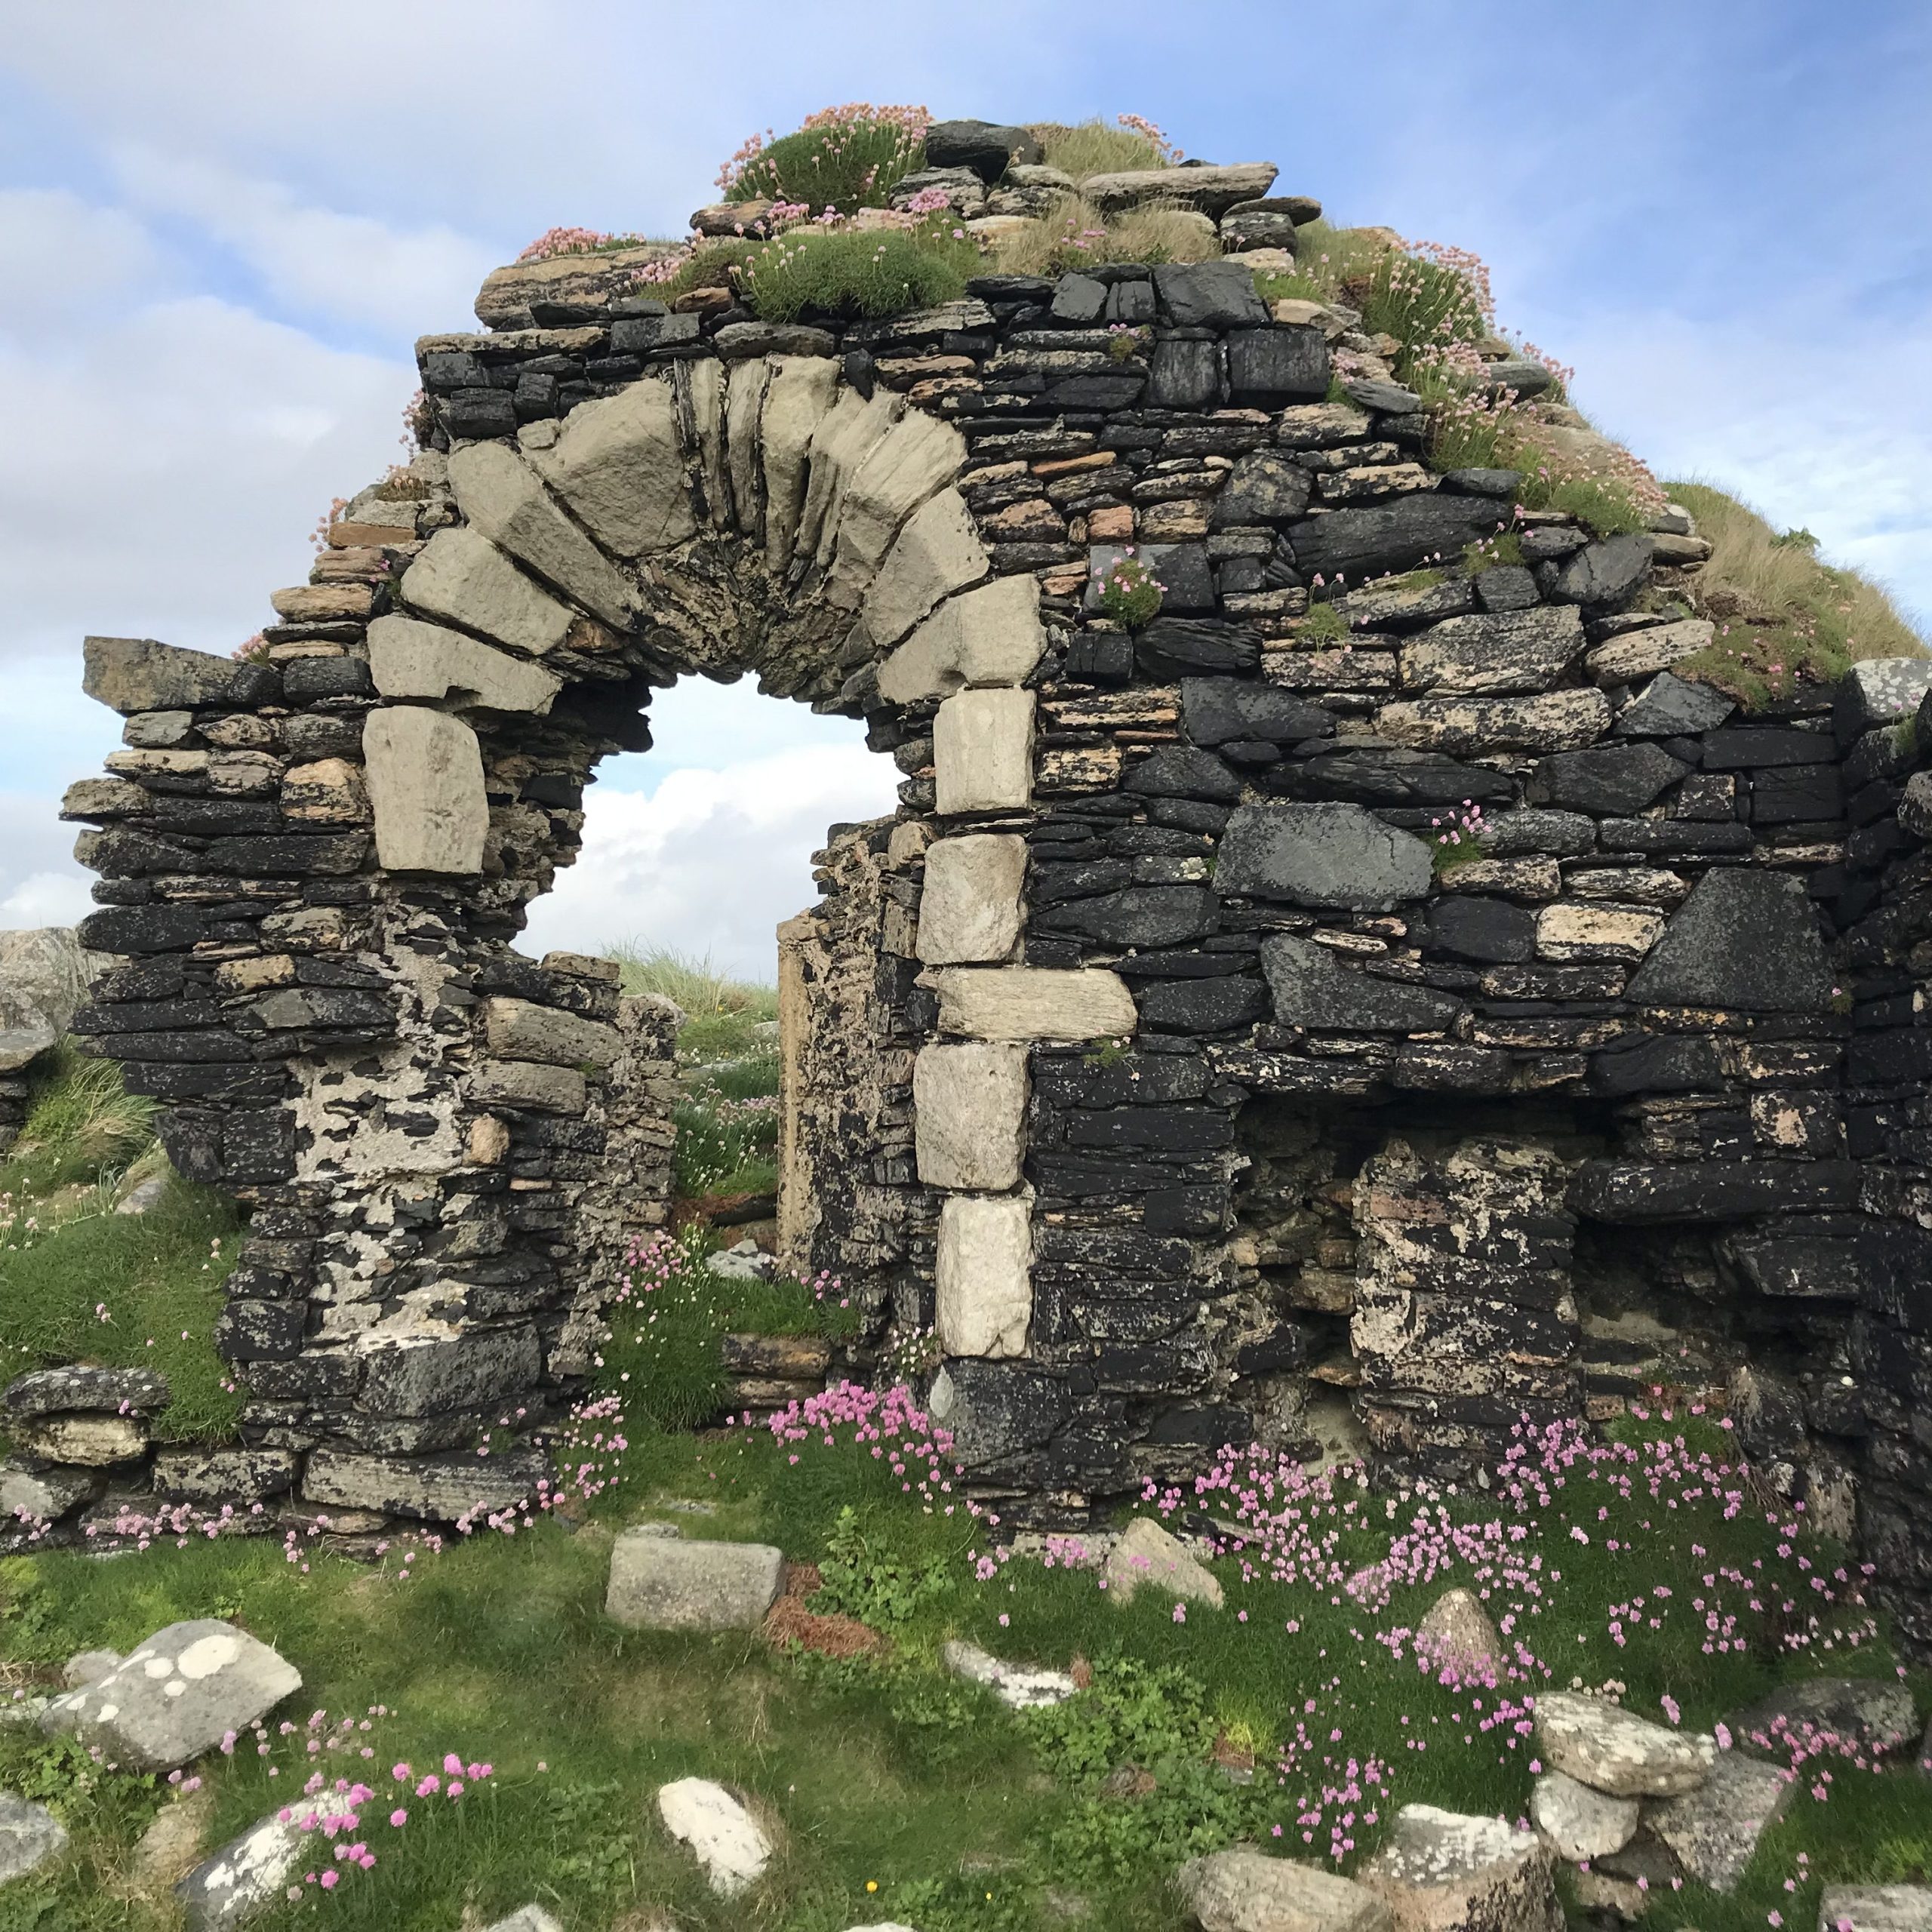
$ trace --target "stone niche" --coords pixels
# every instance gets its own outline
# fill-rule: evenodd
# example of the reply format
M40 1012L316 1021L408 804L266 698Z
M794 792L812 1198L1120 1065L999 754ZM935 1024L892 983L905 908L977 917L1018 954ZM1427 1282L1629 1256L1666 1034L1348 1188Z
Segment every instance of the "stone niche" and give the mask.
M863 725L903 774L894 814L827 835L814 906L781 934L786 1264L840 1274L867 1322L854 1373L896 1332L935 1330L943 1358L926 1393L977 1492L1019 1517L1060 1521L1253 1438L1399 1470L1479 1472L1521 1418L1590 1426L1652 1383L1715 1392L1775 1485L1860 1539L1905 1629L1932 1638L1932 1503L1912 1424L1930 1393L1932 772L1931 664L1896 660L1749 712L1697 676L1703 542L1678 509L1615 538L1517 501L1510 472L1427 470L1422 399L1331 359L1373 352L1345 316L1262 302L1243 266L1225 261L1048 279L989 275L940 311L857 324L763 325L731 306L673 314L591 269L493 277L480 331L420 342L429 447L349 503L246 662L129 638L89 641L86 688L124 716L125 745L67 796L99 899L82 943L118 957L75 1026L160 1104L177 1164L239 1195L253 1217L220 1340L249 1390L239 1453L269 1458L291 1505L449 1517L527 1487L585 1370L620 1244L665 1214L669 1019L626 1003L599 962L515 950L529 905L574 858L598 761L648 744L651 694L682 675L734 678ZM1129 631L1100 611L1092 574L1132 543L1166 586L1159 614ZM1465 554L1512 525L1524 561L1470 568ZM1479 807L1480 848L1442 852L1442 823ZM480 1463L475 1438L509 1414L516 1446Z

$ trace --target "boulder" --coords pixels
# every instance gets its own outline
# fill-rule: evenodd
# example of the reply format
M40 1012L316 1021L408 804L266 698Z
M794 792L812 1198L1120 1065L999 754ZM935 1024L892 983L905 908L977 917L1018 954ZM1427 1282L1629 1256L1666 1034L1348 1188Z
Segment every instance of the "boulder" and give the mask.
M1535 1737L1546 1762L1596 1791L1615 1797L1676 1796L1698 1788L1707 1779L1717 1754L1713 1737L1672 1730L1601 1700L1566 1692L1549 1692L1537 1697L1534 1713Z
M1260 953L1280 1023L1323 1031L1409 1033L1444 1032L1463 1010L1460 1001L1432 989L1385 980L1342 965L1331 949L1287 935L1278 935L1264 942Z
M767 1868L774 1850L771 1839L743 1804L723 1786L712 1781L691 1777L661 1786L656 1798L660 1818L672 1837L688 1847L698 1859L713 1892L721 1897L735 1897L753 1885Z
M1279 687L1232 677L1186 677L1180 681L1183 719L1186 735L1196 746L1210 748L1232 742L1290 744L1331 736L1336 729L1334 714Z
M1620 737L1697 737L1721 726L1736 709L1735 701L1714 688L1681 678L1667 670L1653 678L1638 697L1618 715L1614 734Z
M31 1470L10 1463L0 1466L0 1534L18 1527L23 1517L36 1523L57 1521L80 1504L93 1500L102 1487L103 1478L91 1472L66 1469Z
M0 1791L0 1886L27 1875L57 1858L66 1848L69 1834L45 1807Z
M605 1605L606 1615L626 1628L707 1630L755 1628L775 1600L783 1581L783 1558L781 1552L772 1546L667 1540L660 1534L632 1530L620 1536L614 1546Z
M535 1494L538 1484L550 1478L550 1466L540 1451L517 1449L494 1451L487 1460L472 1455L414 1457L355 1454L325 1449L311 1453L303 1473L303 1495L308 1502L449 1523L511 1508Z
M1881 1885L1832 1885L1823 1888L1820 1900L1817 1932L1932 1932L1932 1886L1898 1884Z
M1128 1604L1143 1586L1150 1587L1176 1598L1221 1608L1226 1597L1221 1583L1152 1518L1136 1517L1129 1524L1109 1552L1101 1578L1115 1604Z
M1078 1688L1073 1678L1065 1672L1041 1668L1017 1665L1000 1660L968 1641L953 1640L943 1644L941 1657L952 1673L989 1687L1001 1702L1014 1709L1034 1709L1059 1703L1075 1695Z
M82 1689L99 1681L118 1668L123 1660L121 1654L109 1649L92 1649L78 1652L69 1657L62 1668L62 1683L66 1689Z
M271 1647L226 1622L202 1618L171 1625L146 1639L121 1664L94 1683L52 1700L40 1723L48 1735L70 1734L135 1771L167 1771L186 1764L217 1745L228 1732L243 1730L301 1686L301 1675Z
M1539 1778L1533 1788L1531 1808L1531 1820L1557 1857L1569 1863L1593 1860L1621 1850L1635 1835L1641 1807L1638 1798L1612 1797L1593 1789L1561 1771L1552 1770Z
M1518 1830L1498 1818L1459 1814L1426 1804L1409 1804L1400 1810L1386 1839L1361 1869L1360 1882L1386 1902L1398 1932L1560 1932L1564 1921L1555 1890L1551 1854L1533 1832Z
M1414 1632L1417 1646L1427 1645L1432 1661L1438 1666L1448 1666L1462 1678L1485 1678L1492 1681L1502 1675L1507 1655L1497 1627L1473 1592L1458 1586L1445 1591L1424 1616Z
M1472 541L1494 534L1498 520L1496 503L1483 498L1423 491L1377 506L1341 509L1294 527L1287 534L1297 568L1305 578L1343 577L1349 584L1364 585L1369 579L1460 553Z
M482 1016L485 1045L493 1055L561 1066L610 1067L621 1051L621 1038L614 1027L556 1008L500 995L483 1001Z
M1042 155L1038 140L1024 127L968 118L934 123L926 131L924 152L929 168L968 168L987 184L998 182L1012 164L1038 165Z
M1384 704L1375 715L1376 730L1393 743L1463 756L1481 756L1508 751L1561 752L1592 744L1607 732L1612 719L1608 702L1601 691L1591 688L1563 690L1523 697L1429 698Z
M150 1443L148 1429L140 1417L85 1414L42 1415L16 1423L10 1430L17 1447L32 1457L51 1462L102 1470L144 1456Z
M1742 1008L1748 1011L1822 1013L1829 1008L1832 977L1823 941L1803 879L1784 874L1725 866L1709 871L1670 920L1629 987L1629 998L1638 1004Z
M1271 319L1256 290L1252 272L1237 263L1211 261L1164 265L1155 268L1153 277L1158 297L1176 326L1224 329L1269 326ZM1097 183L1110 177L1097 177L1083 184L1083 192L1091 196ZM1123 182L1129 177L1116 176L1112 180Z
M1866 731L1913 714L1932 690L1932 658L1869 659L1853 664L1838 688L1832 721L1841 743L1848 744Z
M1789 1774L1734 1751L1721 1752L1705 1784L1694 1791L1651 1808L1648 1827L1679 1862L1687 1877L1721 1894L1732 1893L1745 1873L1763 1832L1782 1816L1794 1786Z
M536 1903L531 1903L507 1917L485 1928L485 1932L565 1932L561 1923L551 1913Z
M38 1057L69 1027L84 1002L100 956L85 952L72 928L45 928L0 931L0 1075L20 1069Z
M215 707L241 709L274 701L281 694L280 674L270 666L172 646L149 639L91 636L84 640L83 691L125 715L156 710Z
M308 1838L295 1824L270 1815L193 1869L174 1889L190 1932L229 1932L281 1897L285 1887L302 1863Z
M1590 649L1585 659L1586 669L1594 681L1601 685L1626 684L1667 671L1673 665L1709 646L1715 634L1715 624L1709 620L1686 619L1677 622L1652 625L1610 639Z
M1218 854L1215 881L1220 893L1337 909L1389 911L1402 900L1421 897L1429 890L1433 870L1429 848L1413 835L1386 825L1358 804L1271 804L1239 807L1231 817Z
M1900 1750L1918 1736L1913 1697L1908 1686L1894 1679L1825 1677L1794 1681L1748 1707L1727 1714L1725 1721L1739 1751L1788 1763L1789 1755L1778 1740L1785 1735L1795 1740L1818 1733L1829 1734L1867 1755L1883 1755Z
M1526 789L1526 797L1533 803L1600 815L1634 816L1684 776L1691 767L1654 744L1608 745L1561 753L1541 761Z
M1177 1875L1177 1887L1200 1932L1395 1932L1395 1921L1384 1900L1365 1886L1317 1866L1269 1857L1247 1849L1230 1849L1192 1860Z

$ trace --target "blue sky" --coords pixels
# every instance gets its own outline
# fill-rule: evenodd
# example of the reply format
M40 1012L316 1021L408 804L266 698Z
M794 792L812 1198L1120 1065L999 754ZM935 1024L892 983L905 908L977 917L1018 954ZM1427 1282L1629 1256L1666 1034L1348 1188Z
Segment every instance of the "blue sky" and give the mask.
M113 743L115 723L77 694L78 638L88 630L138 633L225 651L264 621L269 589L303 578L315 515L392 460L416 334L464 326L480 275L553 223L677 234L743 135L855 97L1014 119L1147 114L1192 155L1277 162L1283 191L1315 194L1335 217L1474 248L1491 263L1503 322L1577 368L1577 400L1665 475L1708 475L1888 581L1915 612L1932 611L1932 10L1918 4L1494 5L1486 0L1054 8L993 3L923 16L895 5L747 4L712 11L645 0L435 0L297 9L205 0L189 8L73 0L12 18L0 65L0 650L9 700L0 748L0 925L72 918L87 903L52 801ZM881 808L894 774L837 726L738 688L672 693L652 754L614 765L596 793L585 864L539 915L536 943L586 944L635 932L753 964L769 955L769 924L809 898L808 855L826 820ZM711 888L720 855L743 862L729 909Z

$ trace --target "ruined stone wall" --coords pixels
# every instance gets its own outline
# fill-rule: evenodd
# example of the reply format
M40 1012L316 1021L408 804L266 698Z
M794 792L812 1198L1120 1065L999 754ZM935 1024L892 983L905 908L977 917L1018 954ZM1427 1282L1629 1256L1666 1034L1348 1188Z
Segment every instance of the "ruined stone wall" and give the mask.
M519 326L422 346L439 448L349 506L310 586L282 593L260 668L111 642L97 648L90 687L129 714L130 751L69 799L108 901L87 943L139 955L89 1023L176 1114L170 1142L192 1170L245 1191L257 1214L229 1343L251 1387L250 1438L304 1443L306 1491L433 1511L460 1481L446 1444L511 1392L544 1391L573 1302L569 1211L543 1189L587 1117L580 1063L614 1063L610 989L577 961L520 962L506 942L579 837L583 783L606 751L644 745L649 688L700 666L856 718L906 773L897 820L835 838L788 966L814 1023L787 1088L789 1131L812 1186L785 1217L790 1258L848 1275L902 1326L935 1325L946 1361L931 1391L981 1492L1061 1517L1257 1432L1321 1454L1358 1433L1380 1455L1443 1474L1476 1469L1517 1420L1603 1415L1651 1381L1730 1386L1795 1497L1866 1518L1900 1589L1925 1589L1907 1534L1927 1506L1913 1423L1924 1223L1922 837L1901 736L1927 667L1894 664L1752 715L1672 671L1710 637L1688 601L1705 548L1681 515L1606 540L1562 513L1521 509L1512 473L1427 470L1425 415L1346 311L1260 303L1241 263L983 278L946 309L875 323L771 327L712 297L663 308L589 270ZM1100 611L1093 573L1131 544L1166 586L1160 616L1131 632ZM1479 858L1438 872L1435 823L1469 801L1487 819Z

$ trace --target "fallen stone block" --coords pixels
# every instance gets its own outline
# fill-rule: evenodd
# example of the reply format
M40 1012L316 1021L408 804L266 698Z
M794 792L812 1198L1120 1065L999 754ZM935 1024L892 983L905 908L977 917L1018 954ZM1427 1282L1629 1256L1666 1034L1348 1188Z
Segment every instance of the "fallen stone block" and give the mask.
M1535 1735L1545 1761L1596 1791L1616 1797L1675 1796L1698 1788L1708 1777L1718 1752L1714 1737L1674 1731L1595 1699L1563 1691L1539 1695L1534 1712Z
M657 1795L658 1811L667 1831L697 1856L713 1892L722 1897L735 1897L753 1885L768 1866L774 1850L770 1838L741 1801L721 1785L703 1779L686 1778L662 1786Z
M690 1630L755 1628L775 1601L783 1580L783 1557L774 1546L719 1542L686 1542L633 1531L619 1536L614 1547L605 1605L606 1615L629 1628Z
M1116 1604L1128 1604L1143 1586L1151 1587L1177 1598L1222 1608L1226 1598L1221 1583L1175 1538L1152 1518L1134 1518L1111 1549L1103 1569L1103 1582Z

